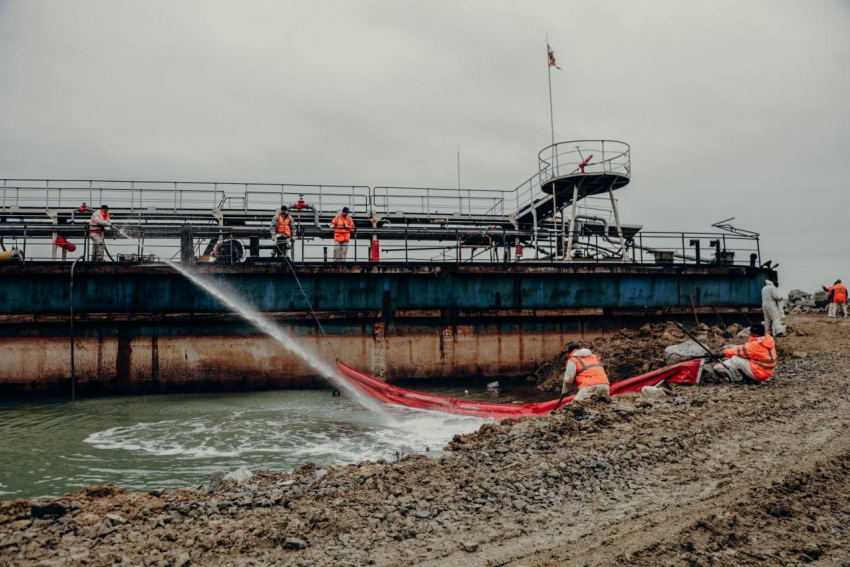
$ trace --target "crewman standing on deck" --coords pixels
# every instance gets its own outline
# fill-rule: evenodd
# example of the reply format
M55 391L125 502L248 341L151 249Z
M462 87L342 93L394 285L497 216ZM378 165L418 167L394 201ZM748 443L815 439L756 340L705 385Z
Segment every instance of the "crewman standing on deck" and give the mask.
M750 327L750 339L746 344L724 350L722 355L727 358L721 363L714 366L715 374L727 376L731 382L740 382L744 379L754 380L758 382L765 382L773 375L777 362L777 354L773 337L766 333L764 325L756 324Z
M286 257L290 240L292 236L291 223L291 216L289 215L287 206L281 206L280 211L272 220L270 227L271 233L271 238L275 247L272 252L272 256L279 256Z
M580 401L596 396L608 397L610 393L610 384L606 373L598 357L587 348L583 348L577 343L572 343L567 347L570 354L567 360L562 389L562 395L566 393L574 381L578 386L578 392L573 401Z
M334 230L334 239L335 243L334 252L334 261L339 262L347 260L348 247L352 233L355 229L353 220L349 215L349 211L348 207L344 207L341 213L331 221L330 225Z
M843 317L848 317L847 298L847 289L840 279L837 279L832 287L821 286L822 288L830 294L830 302L828 308L828 318L834 318L838 317L839 310L843 312Z
M89 235L92 247L91 257L92 261L101 262L104 260L104 252L105 248L104 237L105 228L112 227L107 205L103 205L92 214L89 225Z

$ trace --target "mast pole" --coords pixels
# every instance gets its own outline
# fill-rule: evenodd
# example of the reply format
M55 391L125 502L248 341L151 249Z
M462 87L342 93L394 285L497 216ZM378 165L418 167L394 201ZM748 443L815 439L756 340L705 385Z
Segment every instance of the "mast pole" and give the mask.
M546 37L547 63L548 89L549 97L552 153L552 161L550 165L551 170L548 178L554 178L558 175L556 173L557 167L557 156L555 144L554 127L553 99L552 94L551 71L552 65L550 56L551 48L549 42L547 32ZM558 213L556 201L556 187L553 181L552 189L553 197L553 217L555 232L556 250L559 238L558 221Z
M553 104L551 74L551 68L552 66L549 57L549 53L551 50L548 40L548 32L546 37L547 45L547 62L548 86L550 109L551 142L552 143L553 161L553 167L556 158L555 149L554 123Z

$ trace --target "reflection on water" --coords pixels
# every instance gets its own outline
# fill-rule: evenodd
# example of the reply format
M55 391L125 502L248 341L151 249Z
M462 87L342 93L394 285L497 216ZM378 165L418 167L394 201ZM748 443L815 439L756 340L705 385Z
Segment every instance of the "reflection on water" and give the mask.
M345 397L332 397L328 391L281 391L271 392L104 398L79 401L0 401L0 499L58 495L87 485L110 482L127 489L146 490L198 485L207 481L213 471L239 468L289 470L309 461L320 465L349 463L368 459L393 458L397 451L414 452L442 449L455 434L476 430L483 419L394 408L392 424ZM537 401L541 398L527 393L495 394L476 387L470 395L461 388L429 388L431 392L454 397L509 403L521 397L523 401Z

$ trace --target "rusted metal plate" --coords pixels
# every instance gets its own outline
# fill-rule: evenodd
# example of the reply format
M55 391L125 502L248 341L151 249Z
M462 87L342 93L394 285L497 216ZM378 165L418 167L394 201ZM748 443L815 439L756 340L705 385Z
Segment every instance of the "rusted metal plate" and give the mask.
M608 335L626 327L639 327L646 319L631 317L576 317L564 319L546 318L446 324L437 319L426 325L420 323L387 325L382 321L355 324L330 323L327 341L308 322L292 321L284 329L306 349L316 353L326 364L333 364L336 356L347 363L392 382L411 380L479 377L485 379L527 375L543 362L558 354L570 340ZM198 324L197 328L175 327L166 323L141 326L130 324L80 327L76 343L75 362L80 394L168 392L310 387L324 384L315 371L297 355L284 349L270 338L242 326ZM47 328L15 336L0 336L0 395L67 394L70 390L70 339L63 329Z

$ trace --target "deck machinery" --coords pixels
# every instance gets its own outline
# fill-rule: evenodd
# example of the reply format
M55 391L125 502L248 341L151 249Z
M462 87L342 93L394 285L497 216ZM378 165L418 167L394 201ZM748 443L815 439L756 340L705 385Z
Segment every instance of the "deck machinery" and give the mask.
M583 140L557 143L539 151L537 172L513 190L282 184L0 179L0 321L0 391L29 393L65 391L68 378L68 341L78 341L76 368L83 388L95 393L302 386L314 382L312 371L293 356L287 355L156 259L176 259L231 285L322 355L338 357L382 379L520 376L556 353L569 338L596 336L653 319L708 317L730 321L756 309L763 278L777 276L761 259L758 235L723 224L717 233L651 233L621 222L615 192L631 183L630 146L617 141ZM113 220L130 238L107 231L111 262L88 262L87 230L92 209L108 203ZM350 208L356 227L347 263L333 263L328 252L333 243L330 222L344 206ZM288 261L271 255L270 222L280 205L290 206L295 236ZM240 361L222 359L221 338L252 353ZM312 304L330 339L320 340L309 310ZM76 295L69 294L69 282L76 276ZM288 276L296 271L305 292Z

